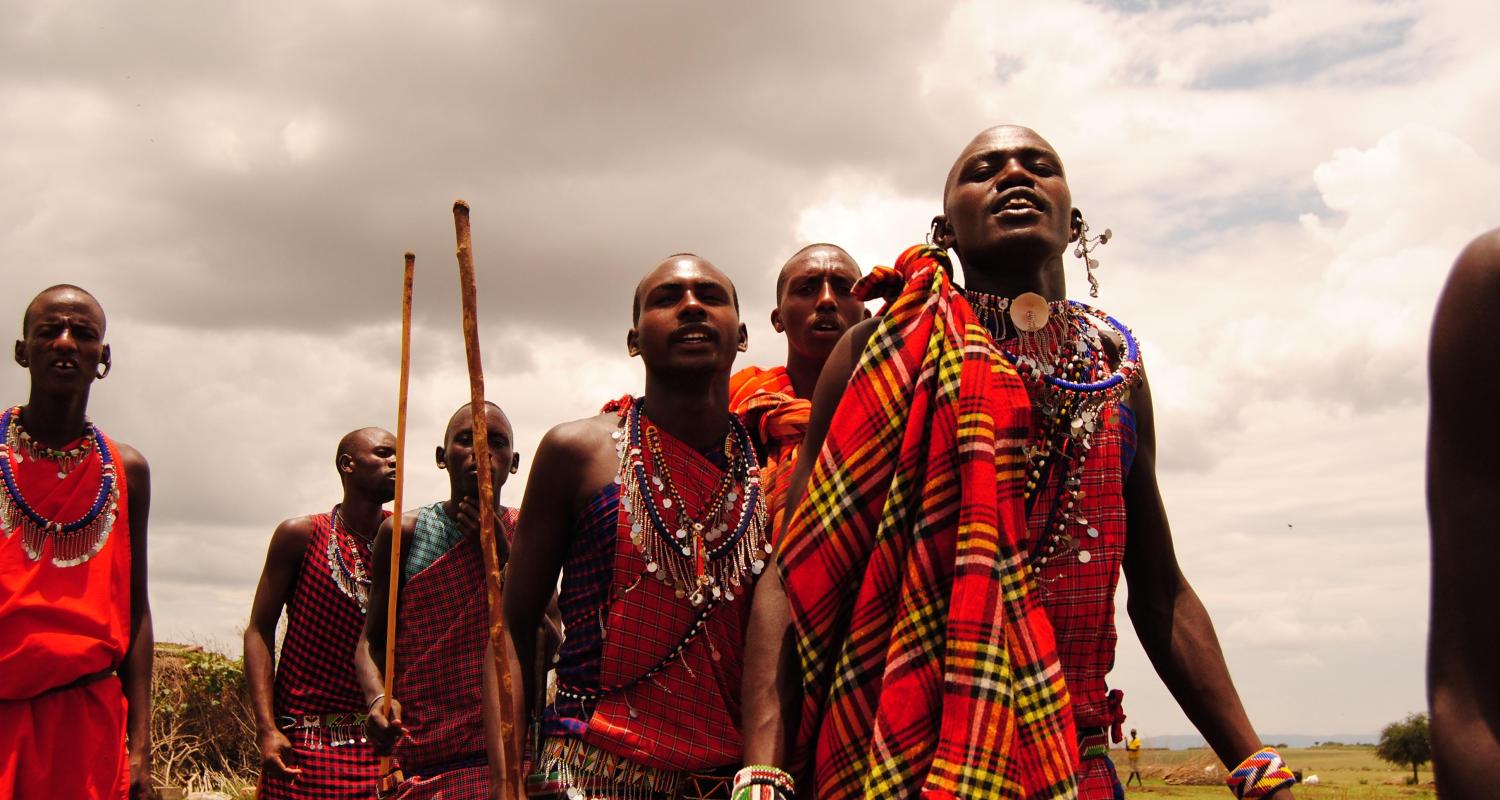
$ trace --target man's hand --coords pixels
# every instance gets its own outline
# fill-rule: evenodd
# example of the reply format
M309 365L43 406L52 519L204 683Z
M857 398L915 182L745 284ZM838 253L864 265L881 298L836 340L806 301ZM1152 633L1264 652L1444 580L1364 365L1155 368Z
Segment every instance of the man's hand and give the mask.
M469 497L463 497L460 502L457 509L457 523L460 529L466 537L472 537L477 543L480 530L480 512L477 499ZM503 568L508 560L509 552L509 543L499 529L499 520L497 511L495 537L499 558L499 566Z
M288 764L286 760L292 749L291 741L279 730L272 729L259 737L259 747L261 755L262 774L276 775L288 779L293 779L303 771Z
M366 731L376 754L383 756L390 755L397 741L404 731L401 721L401 707L400 702L391 697L391 716L388 720L383 712L384 701L375 703L368 713L366 723Z
M153 784L151 774L151 765L149 753L132 750L128 758L130 776L129 793L130 800L154 800L157 796Z

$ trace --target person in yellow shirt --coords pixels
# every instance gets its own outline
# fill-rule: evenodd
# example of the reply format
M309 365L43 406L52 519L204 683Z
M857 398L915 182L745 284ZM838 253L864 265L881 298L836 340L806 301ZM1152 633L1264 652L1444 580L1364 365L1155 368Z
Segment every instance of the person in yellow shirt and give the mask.
M1136 729L1131 729L1130 737L1126 744L1126 748L1130 767L1130 772L1125 783L1127 787L1132 779L1139 785L1143 787L1143 782L1139 770L1140 752L1142 748L1142 741L1138 738Z

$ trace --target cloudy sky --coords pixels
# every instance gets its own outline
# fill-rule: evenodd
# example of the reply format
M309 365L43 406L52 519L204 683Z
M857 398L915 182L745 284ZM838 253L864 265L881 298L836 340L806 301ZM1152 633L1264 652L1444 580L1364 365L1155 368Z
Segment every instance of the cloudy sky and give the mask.
M1065 157L1076 204L1117 238L1100 252L1103 306L1140 333L1157 406L1161 479L1184 569L1211 610L1241 691L1261 732L1362 733L1422 707L1428 576L1422 477L1426 327L1443 274L1465 241L1500 223L1500 55L1479 3L1258 0L1076 2L583 3L389 2L206 3L170 0L147 4L7 3L0 39L0 258L12 324L35 291L62 280L90 287L108 310L116 370L93 394L92 418L153 463L152 592L158 639L202 641L236 650L269 533L282 517L328 510L338 498L331 453L342 432L369 424L394 427L402 251L418 253L408 498L438 499L447 486L429 456L449 412L466 399L450 206L456 197L472 203L488 387L516 423L524 468L503 495L518 501L527 457L546 428L641 385L640 367L623 352L631 287L662 256L690 249L738 280L753 341L743 363L780 364L785 348L767 322L778 264L807 241L834 240L871 267L922 237L950 163L973 133L996 122L1028 123ZM1115 684L1125 689L1131 722L1150 735L1192 731L1149 667L1124 617ZM24 372L0 370L0 394L23 401ZM1086 295L1081 267L1068 266L1074 296Z

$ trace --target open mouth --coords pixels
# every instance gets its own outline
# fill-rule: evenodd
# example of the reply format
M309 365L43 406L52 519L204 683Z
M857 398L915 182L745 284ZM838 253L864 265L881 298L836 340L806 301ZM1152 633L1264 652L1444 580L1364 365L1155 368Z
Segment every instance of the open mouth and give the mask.
M816 319L810 327L813 332L839 334L843 333L843 327L837 320L829 319Z
M76 362L68 359L59 359L50 363L51 368L58 371L76 371L78 367Z
M1039 214L1046 210L1046 206L1039 196L1029 189L1018 187L1003 192L991 207L991 214L998 216L1022 216Z
M710 344L718 338L713 330L703 327L682 328L672 336L672 343L694 345Z

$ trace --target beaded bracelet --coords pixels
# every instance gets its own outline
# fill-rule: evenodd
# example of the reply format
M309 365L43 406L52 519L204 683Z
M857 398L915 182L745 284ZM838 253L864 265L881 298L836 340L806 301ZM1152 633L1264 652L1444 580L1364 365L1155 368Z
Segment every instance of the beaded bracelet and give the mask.
M1228 775L1226 782L1229 789L1239 800L1252 800L1266 797L1296 782L1295 777L1274 748L1265 747L1247 758Z
M734 777L731 800L794 800L794 780L787 772L771 765L750 765L739 770Z

